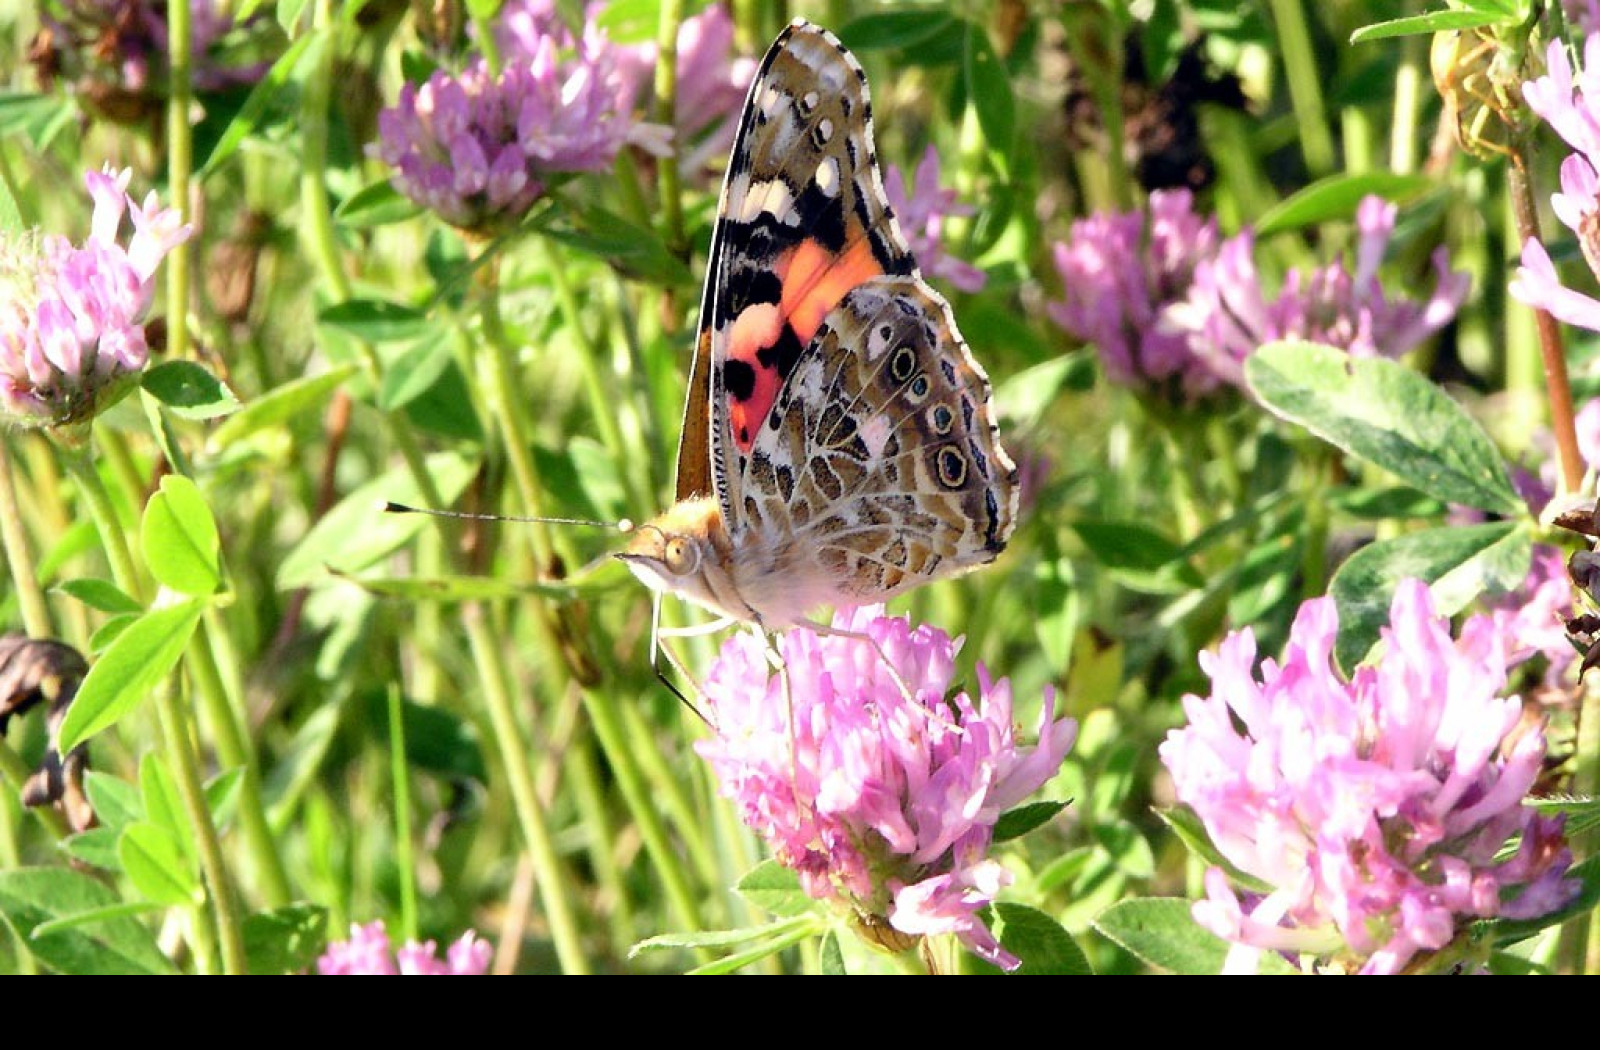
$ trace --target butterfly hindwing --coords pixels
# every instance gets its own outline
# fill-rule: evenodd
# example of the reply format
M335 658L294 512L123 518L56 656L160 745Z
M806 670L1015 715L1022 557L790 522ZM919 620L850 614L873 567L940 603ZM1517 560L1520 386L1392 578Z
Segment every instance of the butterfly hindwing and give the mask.
M1000 445L990 410L989 382L958 333L947 302L917 277L876 277L853 290L831 311L798 361L767 422L754 440L740 484L743 516L790 535L806 557L789 562L792 576L814 574L837 582L833 589L839 600L878 602L920 583L993 560L1006 545L1016 514L1016 469Z
M746 102L729 165L716 224L678 464L678 497L717 495L731 533L740 528L738 480L755 438L801 355L826 316L849 290L879 275L915 275L915 263L885 202L873 141L869 95L863 70L831 33L799 21L781 33L762 62Z

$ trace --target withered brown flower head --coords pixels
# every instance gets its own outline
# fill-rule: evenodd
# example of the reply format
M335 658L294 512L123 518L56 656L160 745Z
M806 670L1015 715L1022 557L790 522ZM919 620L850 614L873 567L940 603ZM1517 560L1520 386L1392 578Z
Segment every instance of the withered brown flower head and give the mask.
M1249 107L1237 75L1215 72L1205 60L1203 38L1191 42L1182 50L1170 79L1154 84L1136 35L1125 37L1121 102L1124 125L1123 133L1125 158L1145 191L1174 188L1203 189L1215 179L1215 167L1200 133L1198 106L1209 103L1244 112ZM1100 107L1076 68L1071 72L1065 106L1074 147L1104 150L1108 144Z

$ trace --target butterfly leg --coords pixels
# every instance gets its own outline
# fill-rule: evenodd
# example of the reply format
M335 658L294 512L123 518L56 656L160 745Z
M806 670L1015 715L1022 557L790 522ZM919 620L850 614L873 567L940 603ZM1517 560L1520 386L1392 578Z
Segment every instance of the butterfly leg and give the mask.
M707 623L689 626L672 628L657 628L658 637L670 637L675 638L704 636L727 628L739 622L731 617L723 617Z
M786 720L790 763L790 788L798 812L808 820L812 814L811 798L801 791L798 734L798 729L791 681L786 662L776 646L773 637L758 623L754 627L763 644L767 660L779 676Z
M658 662L658 658L664 656L667 661L690 686L695 695L703 700L704 695L692 676L673 651L666 647L661 640L667 637L679 637L679 631L672 629L663 629L660 625L661 595L653 592L651 625L650 658L651 669L657 679L686 707L705 724L714 730L715 726L702 710L681 691L676 684L668 678Z
M806 625L818 634L854 640L871 645L878 658L905 700L914 707L918 706L916 696L876 639L867 633L841 629L813 621L805 621Z

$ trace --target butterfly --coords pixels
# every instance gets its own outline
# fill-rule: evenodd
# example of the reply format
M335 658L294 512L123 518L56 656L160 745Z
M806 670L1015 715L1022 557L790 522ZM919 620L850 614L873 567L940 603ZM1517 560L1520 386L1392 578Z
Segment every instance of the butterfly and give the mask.
M963 340L947 301L924 281L887 202L875 152L868 86L864 69L832 33L798 18L779 35L760 65L740 119L716 218L678 455L675 506L638 528L620 558L652 590L679 595L726 618L771 630L802 624L818 606L875 604L917 586L991 561L1002 552L1015 526L1018 470L1000 444L986 375Z

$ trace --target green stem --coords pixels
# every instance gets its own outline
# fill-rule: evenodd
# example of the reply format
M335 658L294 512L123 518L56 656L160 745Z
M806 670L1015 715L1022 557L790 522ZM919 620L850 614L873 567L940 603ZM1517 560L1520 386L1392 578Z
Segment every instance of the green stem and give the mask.
M139 575L113 502L86 447L72 448L63 447L60 452L63 463L74 479L94 521L115 582L126 593L142 604L147 601L146 587Z
M676 127L675 113L677 77L677 33L683 21L682 0L661 0L659 7L657 38L658 54L655 71L656 121L670 128ZM681 175L678 165L678 154L681 144L675 141L672 151L657 160L664 234L668 249L680 258L687 257L689 245L684 226Z
M234 892L221 847L205 797L186 712L178 691L169 683L158 689L158 704L166 751L195 840L212 908L196 907L193 911L196 937L215 938L220 943L223 972L229 975L243 975L247 972L242 933Z
M99 454L97 458L109 471L109 475L115 484L132 502L137 503L147 491L146 477L142 474L123 432L107 426L97 426L94 430L94 442Z
M1332 173L1336 164L1332 138L1326 118L1320 75L1301 0L1271 0L1271 7L1292 104L1299 129L1302 154L1312 175L1318 177Z
M54 634L48 607L34 571L34 561L17 503L9 438L0 437L0 538L16 591L25 630L33 638L52 638Z
M654 804L651 810L671 822L683 844L681 850L672 852L667 863L682 864L679 858L686 857L704 884L716 885L719 877L713 850L700 821L703 810L694 805L684 790L680 777L674 774L661 750L652 743L654 734L643 713L644 704L618 706L627 740L627 753L635 758L640 775ZM688 886L687 876L678 876L678 882Z
M717 805L710 808L712 826L709 833L716 844L715 856L722 875L711 884L722 889L721 899L723 911L733 925L751 925L765 920L765 914L754 903L736 892L735 887L738 879L756 865L763 854L755 835L740 819L732 806ZM697 793L709 797L715 794L714 777L706 763L701 763L695 771Z
M566 329L579 348L578 360L581 380L601 442L614 463L627 464L628 458L616 417L616 395L613 384L609 387L601 372L599 350L589 336L583 322L584 317L565 267L561 252L546 239L541 242L548 271L554 283ZM647 511L651 501L648 494L638 491L638 472L623 470L628 489L630 511L637 514Z
M1165 454L1172 483L1171 498L1177 522L1180 541L1185 543L1194 538L1204 527L1191 468L1188 434L1180 434L1180 429L1187 429L1175 420L1167 417L1156 407L1148 406L1147 417L1158 423L1157 429Z
M419 652L430 654L445 651L443 638L445 606L435 602L423 602L415 610L413 637ZM434 528L417 535L417 572L422 579L438 579L446 575L445 530ZM411 689L413 697L424 703L437 701L446 693L446 679L439 661L431 657L416 661Z
M1203 108L1200 118L1204 141L1211 143L1211 151L1217 165L1219 186L1226 187L1227 192L1216 194L1216 207L1224 230L1235 230L1252 222L1278 201L1277 192L1257 161L1257 146L1252 136L1253 118L1221 107Z
M411 835L411 801L401 695L397 686L392 682L387 692L390 739L390 770L393 787L396 853L395 860L400 881L401 923L405 938L416 941L419 933L416 883Z
M300 116L302 159L300 186L302 244L318 266L328 298L335 303L350 299L351 290L333 228L326 183L328 116L336 50L331 41L306 80ZM389 413L384 417L388 432L417 486L424 507L444 510L444 501L427 466L423 451L402 413ZM431 605L417 614L416 696L433 697L445 676L437 663L440 646L426 643L440 636L441 611ZM419 542L419 570L425 578L440 575L444 557L442 551L445 536ZM379 358L371 346L362 341L356 349L374 386L380 383L383 372ZM334 36L329 0L317 0L314 31ZM489 39L492 52L492 33L480 24L480 39Z
M193 156L190 120L191 98L191 16L187 4L169 4L167 13L169 74L167 113L167 162L169 190L174 208L178 209L185 220L190 218L190 184ZM167 354L171 360L189 357L188 320L192 241L177 247L166 257L167 325Z
M480 310L489 356L487 360L490 398L500 423L514 481L525 509L535 517L543 512L543 488L531 455L531 437L523 398L519 398L516 363L498 313L498 295L492 268L485 268L480 290ZM598 385L592 350L583 331L572 292L560 270L560 260L551 254L552 266L572 334L579 342L587 375ZM569 661L585 658L563 642L555 618L557 611L536 599L535 620L545 651L566 653ZM493 696L503 689L489 682L506 680L499 647L473 641L487 691ZM634 753L618 745L614 734L609 742L602 736L614 774L625 783L638 782ZM517 802L535 864L543 869L535 841L542 823L537 804L530 781L527 803ZM495 729L502 748L514 751L516 764L526 767L525 748L520 745L515 723L507 716L495 718ZM542 572L548 565L552 542L545 525L534 523L531 530L532 544ZM627 796L632 813L641 826L658 821L650 797L636 794ZM610 709L608 699L598 691L585 689L583 695L592 722L604 721ZM617 442L614 416L596 400L596 417ZM574 675L581 683L593 680L593 669L573 666ZM549 871L539 870L540 893L550 894ZM596 852L608 850L609 843L594 842ZM520 791L512 771L514 796ZM606 859L597 857L595 864L604 865ZM481 633L481 625L469 629Z
M1424 82L1422 67L1426 37L1418 35L1403 37L1400 64L1395 77L1394 100L1391 112L1390 147L1390 169L1398 174L1409 174L1416 170L1418 163L1417 147L1421 137L1417 124L1421 101L1421 87Z
M479 307L485 341L488 345L488 392L504 438L505 450L521 503L528 515L543 516L543 488L532 452L531 428L526 413L526 399L519 396L520 386L517 363L499 312L498 265L492 262L478 270ZM552 563L553 544L549 528L544 522L531 522L528 527L528 534L540 572L548 572Z
M518 724L505 667L501 639L489 630L483 607L476 603L463 608L462 613L494 732L495 742L510 786L512 798L536 874L536 880L555 950L564 971L572 975L590 972L566 890L571 881L562 864L536 793L529 757L531 750Z
M248 735L242 728L246 721L245 712L231 700L216 662L213 641L217 631L214 624L215 610L208 609L203 615L195 637L185 652L185 665L203 705L220 760L227 767L241 770L237 803L239 820L254 873L259 880L262 898L269 907L282 907L292 900L290 886L262 800L259 766L255 752L247 743Z
M1575 743L1575 767L1572 780L1572 793L1579 797L1593 798L1600 793L1600 692L1591 685L1581 690L1581 704L1577 717L1577 735ZM1600 972L1600 923L1595 923L1592 910L1567 921L1561 930L1558 957L1561 963L1559 972L1570 974L1592 974ZM1574 855L1580 858L1592 856L1600 845L1600 830L1590 827L1571 842Z
M587 709L597 737L613 767L613 772L671 904L681 928L693 930L703 929L697 897L693 892L663 821L652 788L641 775L629 738L623 727L623 719L613 698L597 690L588 690L585 694Z
M22 863L17 840L17 833L22 817L21 801L13 797L9 797L0 802L5 812L0 817L0 870L16 870ZM16 974L30 975L37 973L37 965L23 932L7 923L7 932L13 948Z
M1239 507L1245 499L1245 487L1238 456L1241 445L1240 438L1228 414L1208 414L1204 425L1206 430L1206 441L1211 450L1211 462L1216 468L1221 488L1228 496L1229 504L1226 510L1217 514L1218 519Z
M503 67L503 62L494 33L495 21L487 16L489 6L481 3L466 3L466 8L475 31L475 43L491 77L498 77Z
M1113 210L1122 212L1134 204L1132 196L1136 183L1128 173L1124 156L1123 71L1122 46L1119 39L1114 41L1111 22L1102 11L1091 5L1070 5L1062 11L1066 43L1076 69L1081 70L1095 98L1107 139L1105 150L1075 150L1072 157L1084 198L1085 211Z
M333 228L325 180L327 160L328 120L336 48L331 39L318 53L319 60L304 81L299 120L301 134L300 221L301 241L317 266L332 302L342 302L350 297L350 284L344 272ZM331 25L330 0L317 0L313 31L333 37L337 29Z
M1484 351L1481 356L1483 373L1492 376L1498 374L1500 383L1514 402L1537 404L1545 395L1538 311L1501 307L1496 328L1486 319L1483 324ZM1508 183L1498 187L1501 200L1466 202L1480 216L1498 215L1503 228L1500 232L1505 244L1520 245L1519 222L1510 203L1512 190ZM1473 237L1468 242L1476 258L1461 252L1452 257L1455 262L1473 272L1495 272L1487 267L1500 265L1486 247L1487 237ZM1473 333L1463 325L1458 339L1470 339ZM1470 269L1475 261L1485 268L1475 271ZM1499 298L1503 302L1510 297L1502 293Z
M590 742L587 738L576 741L568 751L564 769L581 821L589 840L589 855L593 858L598 882L610 901L608 925L610 930L612 950L620 959L636 939L636 923L622 871L617 862L613 824L607 808L603 784Z
M1326 493L1333 490L1328 478L1334 468L1329 446L1319 444L1316 449L1307 452L1306 461L1309 465L1305 473L1306 497L1303 501L1306 516L1304 528L1304 545L1301 558L1302 598L1307 599L1323 596L1327 581L1327 547L1330 525Z
M1340 119L1345 156L1345 171L1352 174L1368 172L1374 168L1373 146L1375 137L1371 121L1365 109L1359 106L1351 105L1341 109Z
M769 0L731 0L732 14L736 30L736 42L741 48L746 50L764 45L772 36L764 19L775 14L772 9L778 6Z
M28 484L16 493L27 518L38 523L34 534L41 536L62 536L81 519L82 502L69 498L71 486L63 481L57 443L41 431L9 435L11 451ZM55 608L55 626L60 638L71 641L81 649L91 636L89 609L84 603L70 602Z

